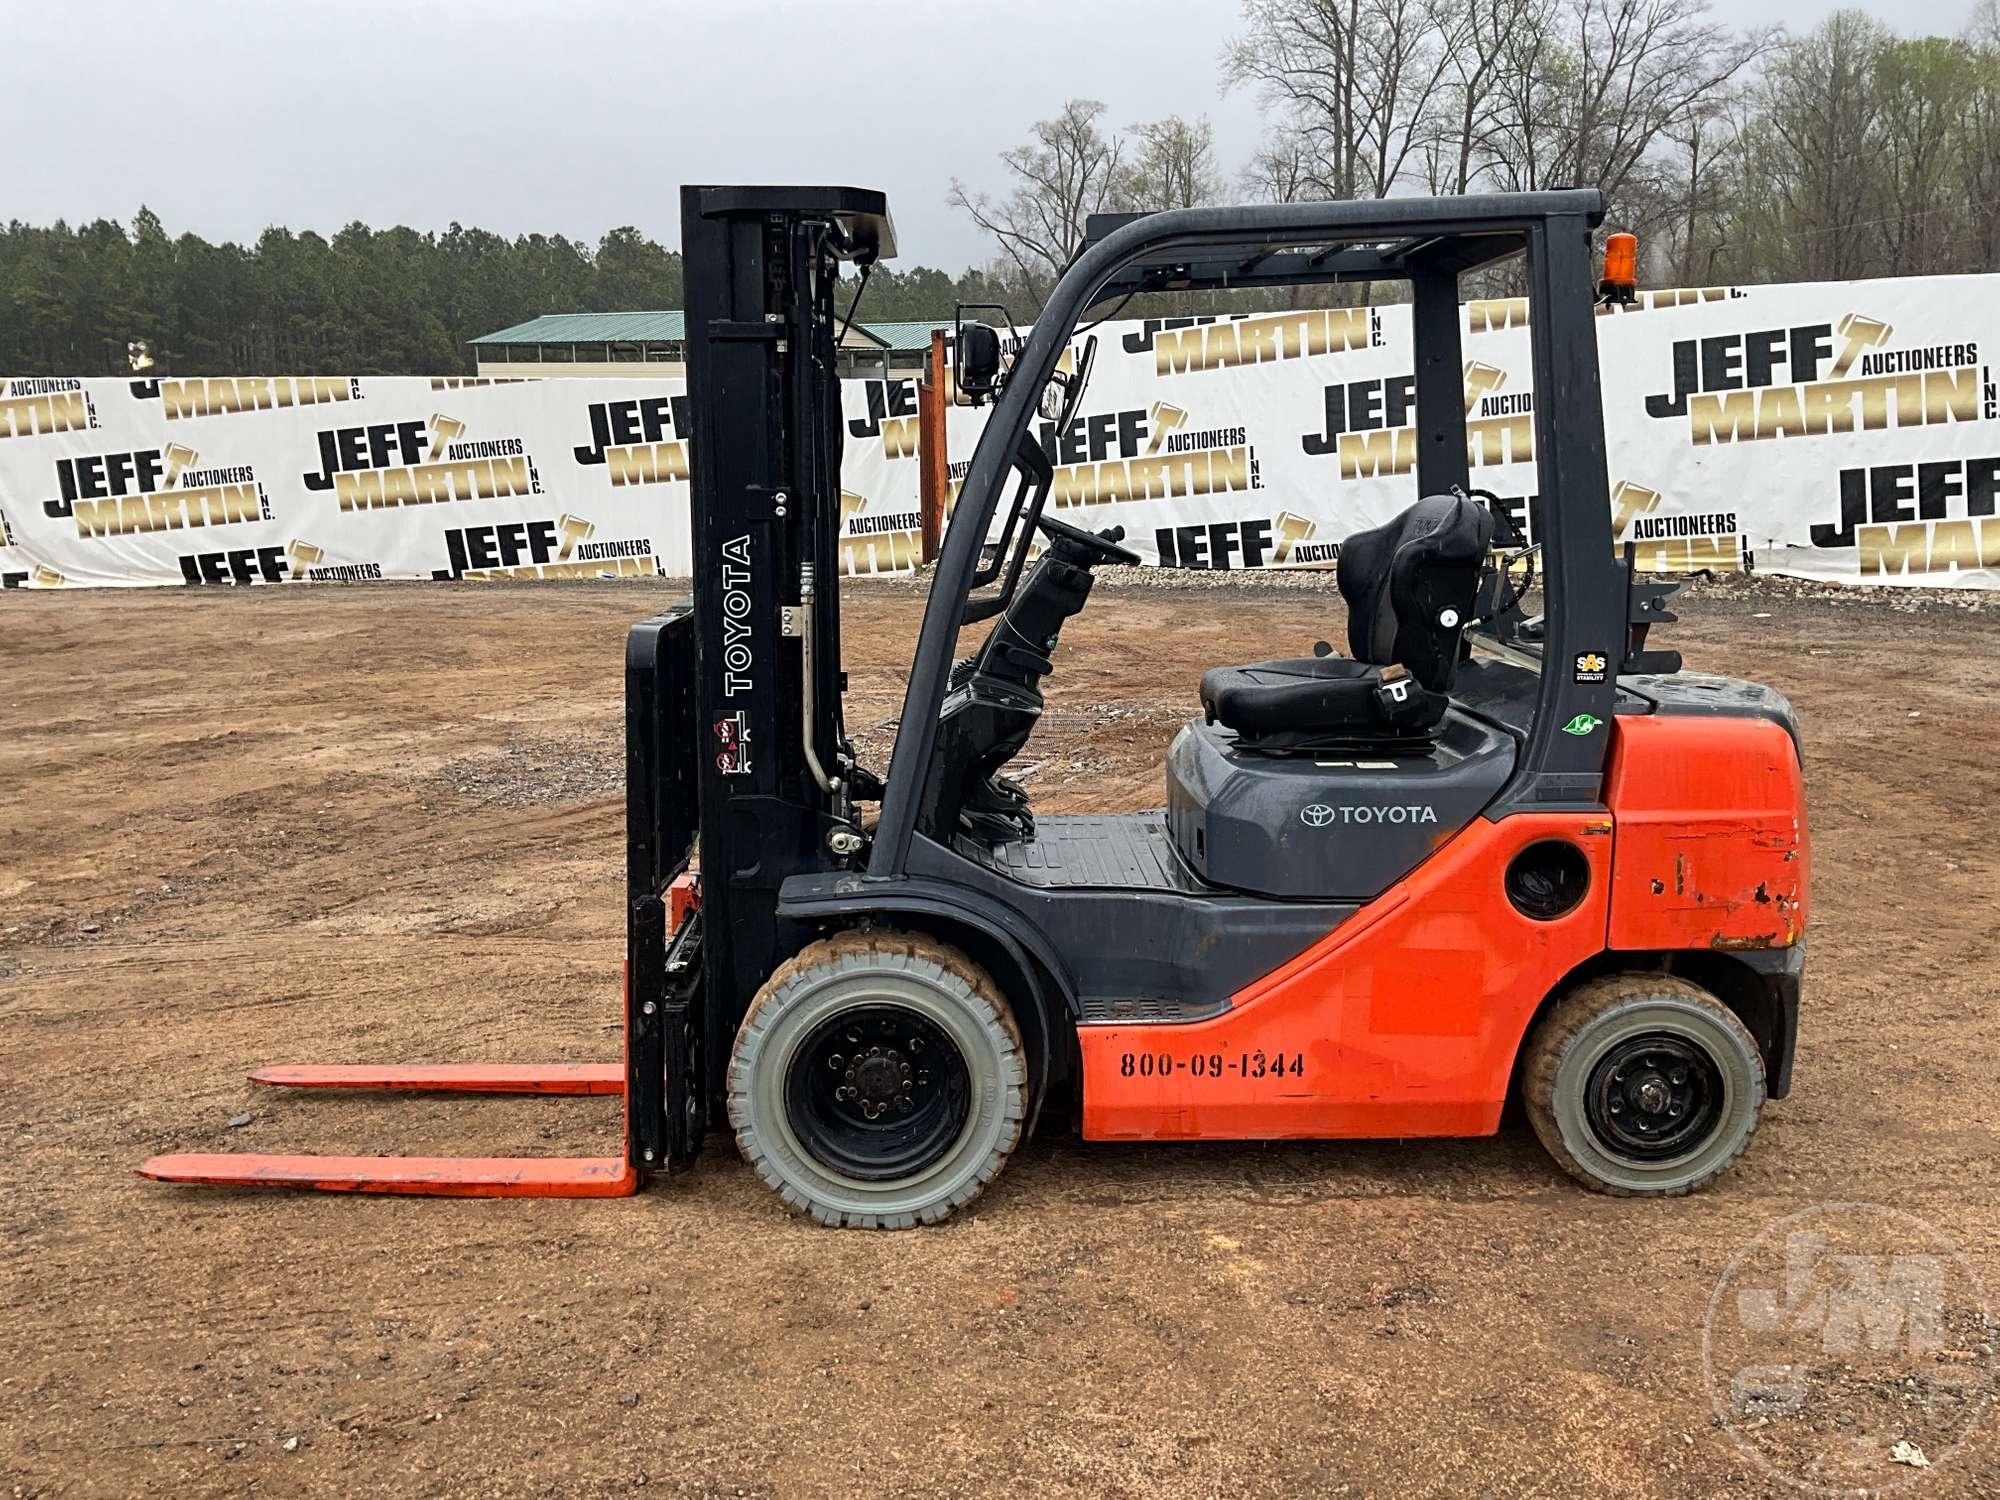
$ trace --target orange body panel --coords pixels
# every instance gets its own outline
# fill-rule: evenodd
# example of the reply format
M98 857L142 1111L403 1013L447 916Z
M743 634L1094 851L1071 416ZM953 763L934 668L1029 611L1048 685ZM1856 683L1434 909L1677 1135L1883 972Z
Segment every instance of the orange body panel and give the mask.
M1195 1024L1082 1026L1083 1130L1087 1139L1318 1138L1485 1134L1496 1129L1519 1042L1540 1001L1565 974L1604 948L1613 841L1609 819L1574 813L1519 815L1492 824L1479 819L1399 884L1286 965L1235 995L1226 1014ZM1501 894L1506 864L1525 846L1545 837L1572 841L1592 867L1590 892L1577 908L1551 923L1521 917Z
M1807 915L1809 857L1800 766L1789 734L1762 718L1658 716L1618 718L1606 775L1606 799L1616 816L1616 853L1607 946L1616 949L1695 949L1730 951L1789 947L1802 937Z
M1484 1134L1495 1130L1526 1028L1543 1000L1565 976L1606 949L1743 951L1786 947L1803 939L1809 862L1799 762L1787 732L1774 723L1749 717L1619 716L1614 723L1603 793L1612 815L1536 814L1473 823L1404 880L1292 961L1233 996L1226 1014L1197 1023L1080 1027L1084 1130L1089 1139L1337 1138ZM1504 870L1520 849L1542 838L1568 839L1583 851L1592 870L1590 891L1578 908L1550 923L1522 917L1504 896Z

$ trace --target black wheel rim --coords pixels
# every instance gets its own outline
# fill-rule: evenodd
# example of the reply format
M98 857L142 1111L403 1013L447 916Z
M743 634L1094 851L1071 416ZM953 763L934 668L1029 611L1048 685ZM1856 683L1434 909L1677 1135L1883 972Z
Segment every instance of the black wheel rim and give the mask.
M1606 1150L1631 1162L1654 1163L1685 1155L1710 1137L1722 1115L1725 1092L1722 1071L1708 1052L1691 1039L1663 1031L1628 1037L1611 1048L1593 1067L1587 1085L1585 1108L1587 1122Z
M787 1110L799 1144L821 1165L853 1180L880 1181L908 1178L938 1163L960 1137L970 1113L970 1074L960 1050L944 1030L914 1009L880 1003L848 1010L818 1025L795 1054L786 1081Z

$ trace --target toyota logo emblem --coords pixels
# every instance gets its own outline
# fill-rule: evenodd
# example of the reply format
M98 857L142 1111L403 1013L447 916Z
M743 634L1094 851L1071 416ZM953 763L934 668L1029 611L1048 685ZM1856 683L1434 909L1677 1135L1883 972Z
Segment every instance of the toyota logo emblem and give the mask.
M1335 818L1334 809L1324 804L1311 804L1302 809L1301 820L1308 826L1317 828L1329 825Z

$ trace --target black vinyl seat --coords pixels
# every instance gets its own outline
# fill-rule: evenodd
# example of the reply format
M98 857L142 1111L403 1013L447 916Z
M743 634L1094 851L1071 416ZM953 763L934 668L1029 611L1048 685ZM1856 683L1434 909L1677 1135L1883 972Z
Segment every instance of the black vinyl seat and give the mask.
M1402 695L1377 704L1377 690L1396 686L1382 683L1377 665L1334 656L1275 660L1208 671L1200 687L1207 717L1234 730L1255 748L1295 748L1323 739L1417 735L1437 721L1429 704L1408 679L1402 679Z
M1236 731L1243 748L1283 751L1358 740L1424 737L1442 719L1492 533L1492 515L1478 503L1454 494L1422 498L1387 524L1352 536L1341 549L1336 581L1348 605L1350 660L1328 655L1211 669L1202 679L1201 696L1207 717Z

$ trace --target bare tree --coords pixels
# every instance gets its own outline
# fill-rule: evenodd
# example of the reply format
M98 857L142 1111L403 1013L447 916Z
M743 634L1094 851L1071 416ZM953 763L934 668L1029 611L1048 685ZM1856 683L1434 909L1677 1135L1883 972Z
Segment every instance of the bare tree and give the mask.
M1740 261L1751 274L1775 278L1846 279L1867 274L1873 256L1867 231L1880 203L1873 168L1880 108L1873 84L1875 60L1890 38L1887 29L1857 10L1836 12L1774 60L1761 83L1756 117L1744 135L1736 194Z
M947 202L966 211L978 226L995 237L1004 255L1038 300L1082 244L1087 216L1114 207L1124 182L1121 165L1125 143L1117 137L1106 138L1097 124L1106 107L1095 100L1071 99L1054 118L1035 123L1030 140L1003 153L1000 158L1014 179L1012 189L1001 199L971 190L955 178Z
M1716 262L1727 245L1726 226L1735 186L1735 153L1742 126L1744 96L1741 90L1719 91L1663 133L1666 168L1652 231L1653 266L1672 286L1702 286L1716 280Z
M1127 208L1141 212L1201 206L1214 203L1221 194L1222 180L1216 164L1212 127L1205 117L1190 122L1176 115L1130 127L1137 149L1126 172L1121 198Z
M1422 145L1425 185L1432 193L1464 193L1471 190L1490 164L1493 144L1505 125L1501 107L1506 66L1521 38L1546 35L1552 22L1555 0L1432 0L1432 21L1445 52L1446 68L1432 103L1432 123Z
M1716 19L1709 0L1243 0L1244 27L1225 55L1225 88L1251 87L1270 111L1270 133L1228 180L1248 197L1269 201L1595 186L1610 197L1615 226L1637 230L1648 249L1647 279L1690 284L2000 270L2000 0L1979 0L1961 36L1900 39L1860 10L1838 10L1795 42L1773 29L1740 29ZM1097 102L1076 99L1002 158L1013 179L997 201L954 181L951 199L994 237L1005 264L1036 298L1075 254L1089 213L1109 208L1153 210L1215 202L1224 182L1207 119L1172 116L1107 135Z
M1967 22L1963 38L1974 48L1987 51L2000 51L2000 0L1979 0Z
M1309 146L1295 133L1280 131L1269 138L1238 174L1237 185L1252 201L1278 203L1304 201L1313 196Z
M1730 144L1727 107L1740 82L1776 44L1775 31L1736 32L1709 19L1708 0L1245 0L1246 30L1228 53L1228 80L1255 85L1279 122L1245 179L1270 196L1382 197L1411 182L1440 193L1590 185L1611 195L1621 221L1663 242L1664 263L1685 272L1719 245Z
M1968 208L1965 269L2000 272L2000 0L1987 0L1975 13L1966 38L1974 48L1971 83L1958 126L1961 137L1957 191Z
M1707 0L1556 0L1550 25L1518 29L1508 42L1502 64L1503 124L1492 134L1495 185L1517 189L1594 185L1616 199L1629 188L1660 190L1660 149L1698 115L1713 112L1721 92L1777 44L1776 30L1735 34L1707 19Z
M1432 101L1451 63L1430 0L1244 0L1246 31L1230 48L1225 71L1228 84L1250 86L1278 113L1285 136L1299 146L1306 183L1316 195L1334 199L1387 196L1415 166L1429 133Z
M1871 164L1880 192L1875 230L1885 263L1897 274L1937 274L1952 269L1954 254L1966 230L1966 203L1954 191L1965 139L1959 127L1975 92L1977 57L1967 44L1936 37L1891 41L1878 52L1873 70L1874 91L1878 101L1878 149Z

